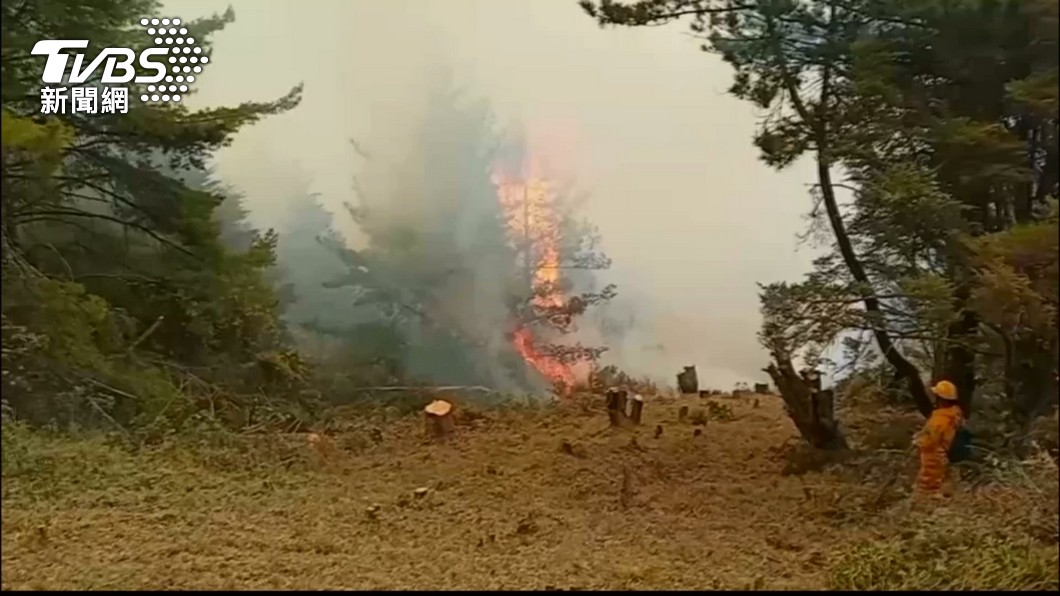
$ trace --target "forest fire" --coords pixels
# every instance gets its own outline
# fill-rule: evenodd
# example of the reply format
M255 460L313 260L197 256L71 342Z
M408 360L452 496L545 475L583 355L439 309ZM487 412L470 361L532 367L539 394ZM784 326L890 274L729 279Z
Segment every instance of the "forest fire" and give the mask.
M575 380L575 376L572 368L556 359L540 353L535 346L532 331L526 326L520 326L513 335L513 345L524 359L528 363L557 386L561 393L565 395L569 393L573 387Z
M517 327L513 337L513 345L526 362L557 386L562 394L569 394L575 382L575 373L571 366L543 352L540 347L531 325L543 312L564 308L566 302L560 288L560 216L556 208L556 197L543 177L528 173L532 168L524 165L524 171L516 176L508 175L499 168L494 172L493 181L497 188L499 202L504 212L509 240L519 256L525 285L532 295L527 313L516 322Z

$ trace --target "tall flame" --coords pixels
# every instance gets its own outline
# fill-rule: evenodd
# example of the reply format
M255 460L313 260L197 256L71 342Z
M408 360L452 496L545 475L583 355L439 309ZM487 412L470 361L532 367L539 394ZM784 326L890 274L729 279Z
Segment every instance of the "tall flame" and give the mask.
M509 241L523 257L522 267L526 285L533 293L530 304L539 308L560 307L566 303L559 288L560 242L560 218L556 208L556 197L545 178L534 173L531 164L524 164L524 172L519 176L512 176L499 168L495 169L492 179L497 189L499 202L504 212ZM574 386L575 376L571 367L555 358L543 353L536 344L533 330L521 321L513 336L513 345L526 362L566 393Z

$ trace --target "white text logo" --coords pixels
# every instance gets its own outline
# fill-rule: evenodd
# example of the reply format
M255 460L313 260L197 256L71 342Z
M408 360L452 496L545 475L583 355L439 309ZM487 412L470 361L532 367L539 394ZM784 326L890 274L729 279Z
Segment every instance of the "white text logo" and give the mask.
M47 56L41 79L47 86L41 89L42 113L127 113L129 88L110 86L131 83L140 86L140 100L146 103L179 102L209 60L179 19L143 18L140 22L156 46L141 51L138 56L134 50L127 48L105 48L86 66L86 54L73 54L72 68L68 69L70 55L64 51L88 48L89 40L41 40L34 45L31 54ZM53 88L49 85L82 85L102 69L101 73L86 86Z

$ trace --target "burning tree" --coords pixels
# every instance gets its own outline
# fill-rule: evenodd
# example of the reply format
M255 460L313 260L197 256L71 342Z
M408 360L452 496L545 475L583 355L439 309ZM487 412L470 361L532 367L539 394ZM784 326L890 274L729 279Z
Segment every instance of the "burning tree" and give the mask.
M613 285L595 292L591 271L608 267L610 261L593 250L599 238L594 229L573 216L574 202L547 180L536 160L523 159L523 143L502 140L493 125L488 108L481 102L465 102L447 81L435 89L419 130L397 155L354 144L362 164L355 185L358 201L346 208L368 240L366 247L354 249L333 238L324 240L343 261L348 271L327 286L348 288L354 296L352 308L372 316L400 333L406 379L451 384L482 384L505 390L542 389L546 381L569 392L582 368L595 360L604 350L559 341L575 330L574 320L589 307L614 295ZM393 138L377 141L393 148Z
M599 237L595 229L574 217L572 201L549 182L541 164L527 155L515 163L497 162L492 177L503 212L509 245L515 252L518 276L513 297L513 342L516 349L527 362L564 392L570 392L579 376L584 377L606 348L560 343L558 339L576 330L575 319L590 307L611 299L616 294L613 283L598 291L576 291L579 285L591 287L592 277L577 274L610 267L610 259L595 250Z

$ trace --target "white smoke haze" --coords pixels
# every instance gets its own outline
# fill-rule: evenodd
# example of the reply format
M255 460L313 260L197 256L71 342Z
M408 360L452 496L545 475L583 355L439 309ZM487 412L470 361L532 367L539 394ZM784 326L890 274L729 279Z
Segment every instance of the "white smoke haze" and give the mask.
M223 181L244 193L253 224L262 227L283 227L291 193L318 192L320 203L335 214L335 226L355 248L367 241L341 205L355 200L352 179L362 165L349 142L353 138L377 160L399 163L431 141L419 134L432 82L450 75L469 99L487 101L499 125L525 130L533 154L588 196L579 213L598 227L613 267L596 275L598 285L616 283L619 295L608 308L609 315L630 324L618 340L603 336L592 315L581 321L579 339L610 346L602 361L671 384L681 366L695 364L703 387L730 388L734 383L766 380L760 370L768 357L755 339L760 324L756 282L798 279L808 269L815 252L799 245L795 235L805 229L811 168L802 162L778 174L759 161L751 140L755 127L754 108L726 94L733 73L718 57L700 52L683 25L642 29L601 29L570 0L448 0L444 2L394 0L170 0L164 9L185 20L234 8L237 20L214 38L214 60L200 78L188 105L202 107L274 99L299 82L305 82L304 100L297 109L247 128L217 157L216 170ZM396 169L390 177L376 169L365 183L397 213L416 215L415 188L427 182ZM468 300L478 300L490 288L475 288ZM483 313L482 326L490 326L497 313Z

